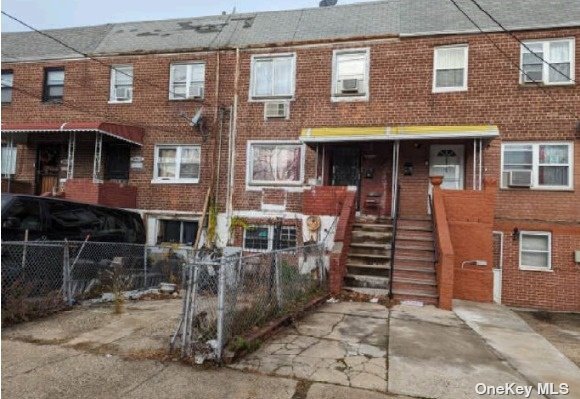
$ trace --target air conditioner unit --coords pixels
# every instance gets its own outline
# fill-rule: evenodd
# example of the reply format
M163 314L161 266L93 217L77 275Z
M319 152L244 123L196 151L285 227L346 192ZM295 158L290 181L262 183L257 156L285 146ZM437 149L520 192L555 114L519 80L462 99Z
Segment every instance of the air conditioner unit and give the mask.
M289 102L265 102L265 106L264 113L266 119L273 118L288 118L289 114Z
M359 93L359 82L361 82L357 79L344 79L340 81L340 92L343 93Z
M195 85L190 86L188 96L188 98L201 98L203 97L204 89L202 85L197 84Z
M513 170L508 172L508 187L531 187L532 183L532 170Z
M129 88L125 87L115 88L115 96L116 100L121 101L126 100L130 100L132 96L132 90Z

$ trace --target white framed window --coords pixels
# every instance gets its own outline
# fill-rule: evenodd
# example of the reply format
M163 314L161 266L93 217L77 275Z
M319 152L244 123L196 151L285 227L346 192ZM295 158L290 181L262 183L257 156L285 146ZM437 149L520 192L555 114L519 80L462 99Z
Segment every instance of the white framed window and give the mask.
M8 104L12 102L13 82L13 70L6 70L1 72L1 104Z
M109 102L114 103L131 103L133 95L133 65L112 65L111 68L110 94L110 98Z
M170 67L170 76L169 99L174 100L181 100L199 98L204 98L205 63L201 62L187 62L185 63L173 63Z
M296 55L294 53L286 54L266 55L256 55L252 57L250 84L250 100L256 100L274 98L293 98L295 90Z
M462 45L445 46L434 48L434 55L433 93L460 91L467 91L468 69L468 45L464 44Z
M159 145L155 147L154 172L154 177L152 183L198 183L200 174L200 156L201 150L200 146L182 145Z
M521 142L516 143L502 143L502 154L501 187L506 188L510 187L510 172L530 172L529 189L563 190L569 190L573 188L573 144L570 142Z
M15 175L16 171L17 147L8 145L2 142L1 151L1 172L3 176Z
M251 226L244 230L243 246L244 250L257 252L266 251L271 251L277 249L283 249L292 248L297 246L297 231L295 226L282 226L280 232L276 226L265 226ZM275 241L276 237L279 237L279 247L275 249Z
M198 221L189 220L167 219L157 219L157 230L158 232L156 240L156 244L171 243L178 244L193 245L197 236L198 226L199 225Z
M544 40L536 41L525 41L521 46L521 68L523 72L520 75L520 83L522 84L538 82L547 85L557 85L574 84L575 67L574 63L575 57L575 38L567 38L565 39Z
M249 141L247 155L247 182L251 185L298 185L302 184L304 177L304 148L303 144L294 142Z
M543 270L547 271L551 270L551 233L547 232L527 231L521 231L519 238L520 245L519 248L519 268L525 270Z
M362 49L357 49L333 50L333 57L332 88L332 97L333 101L341 101L368 100L369 96L370 56L370 51L367 47Z

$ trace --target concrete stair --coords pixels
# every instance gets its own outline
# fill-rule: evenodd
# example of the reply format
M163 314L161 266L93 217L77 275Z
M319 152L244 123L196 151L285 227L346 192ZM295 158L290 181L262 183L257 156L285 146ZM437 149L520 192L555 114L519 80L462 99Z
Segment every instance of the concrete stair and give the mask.
M394 299L401 301L415 301L429 304L438 305L438 296L435 267L435 256L433 230L431 219L428 215L415 217L399 217L397 224L397 234L395 246L395 253L393 277L393 291Z
M364 216L357 218L352 227L352 237L346 264L347 272L344 282L345 289L375 296L386 296L389 292L389 276L391 264L392 225L390 219Z

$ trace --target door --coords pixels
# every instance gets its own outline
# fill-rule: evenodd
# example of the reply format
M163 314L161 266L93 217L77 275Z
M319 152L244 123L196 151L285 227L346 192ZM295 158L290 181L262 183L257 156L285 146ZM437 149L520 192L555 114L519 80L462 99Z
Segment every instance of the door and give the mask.
M47 192L51 192L57 189L59 184L59 178L61 154L61 149L60 145L48 144L40 144L37 151L36 178L36 194L39 195Z
M438 175L443 176L443 181L440 187L443 189L460 190L464 189L464 145L431 145L430 149L429 170L429 176L436 176ZM431 196L433 187L430 181L429 184L428 194ZM430 214L430 206L428 205L428 210Z
M331 185L334 186L357 186L356 205L356 209L359 210L360 197L360 151L358 147L335 147L332 152Z
M129 146L121 144L110 144L105 147L105 172L104 177L108 180L129 180L130 155L130 150Z

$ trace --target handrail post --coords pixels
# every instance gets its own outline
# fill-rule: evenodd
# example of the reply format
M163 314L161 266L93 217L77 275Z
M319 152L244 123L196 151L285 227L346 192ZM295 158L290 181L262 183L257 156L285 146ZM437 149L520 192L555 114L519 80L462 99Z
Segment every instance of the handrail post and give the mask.
M389 278L389 293L388 295L391 300L393 297L393 279L394 273L395 253L398 215L399 213L400 185L398 183L396 186L395 199L394 206L395 206L393 214L394 216L392 222L392 228L391 253L390 263Z

